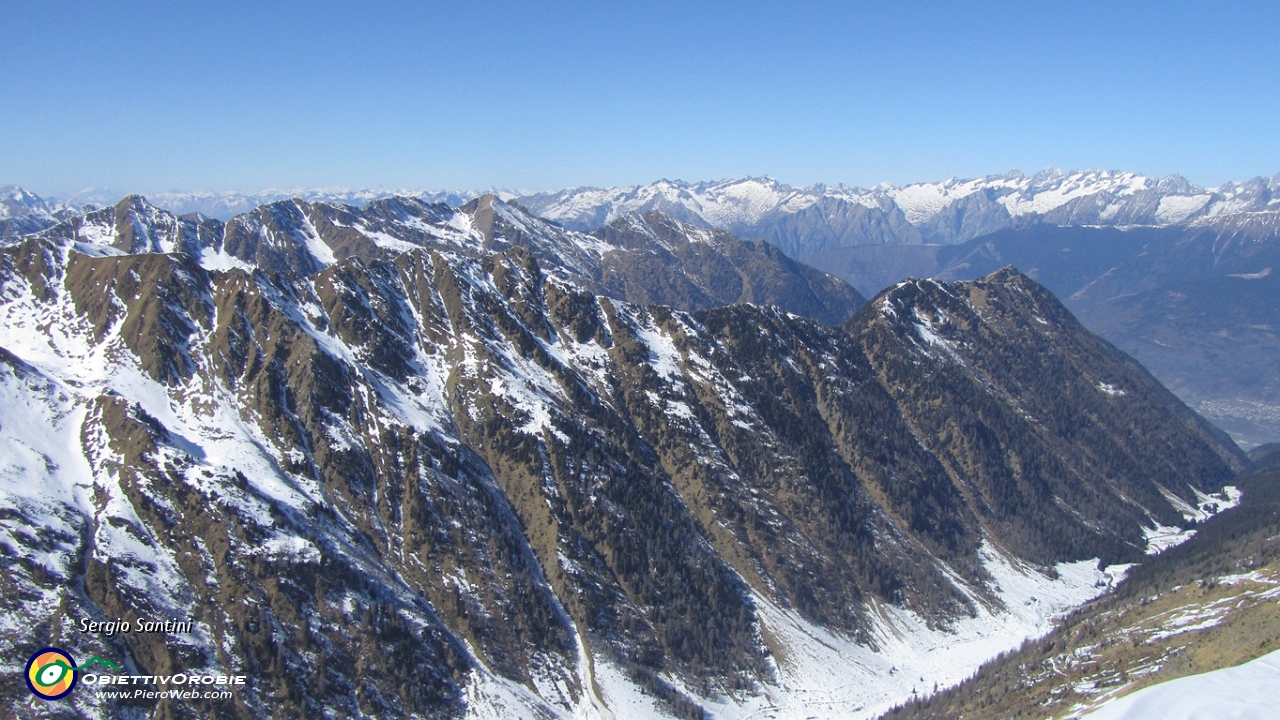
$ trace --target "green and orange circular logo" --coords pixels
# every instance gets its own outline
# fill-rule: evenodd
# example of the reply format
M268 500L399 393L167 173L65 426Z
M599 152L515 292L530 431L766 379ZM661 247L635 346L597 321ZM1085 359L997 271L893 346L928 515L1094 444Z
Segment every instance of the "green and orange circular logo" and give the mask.
M26 665L25 677L27 685L33 694L47 700L57 700L69 694L76 685L77 679L75 663L69 654L60 648L48 647L33 654Z

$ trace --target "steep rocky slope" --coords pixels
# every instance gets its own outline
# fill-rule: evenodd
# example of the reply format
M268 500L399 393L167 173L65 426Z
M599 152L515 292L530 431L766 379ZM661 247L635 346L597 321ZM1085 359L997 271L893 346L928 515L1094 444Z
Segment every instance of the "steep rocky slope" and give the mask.
M1244 457L1133 362L1084 331L1042 287L1009 269L972 283L909 282L887 292L843 326L825 325L768 307L739 305L690 313L607 298L576 284L587 257L486 228L484 212L465 215L490 246L406 248L379 237L368 256L327 239L328 259L302 224L279 220L307 209L297 202L227 224L219 246L201 239L202 220L179 220L172 234L122 233L118 207L110 245L53 232L0 249L1 426L0 551L5 555L3 656L16 658L51 643L120 661L130 672L223 671L252 677L231 702L142 701L138 711L178 717L539 715L603 714L639 697L653 712L697 717L705 709L782 707L801 713L815 678L798 676L803 647L793 629L851 648L836 665L894 698L881 650L912 627L932 638L1011 611L1004 578L1020 576L1050 587L1054 565L1101 557L1110 563L1142 557L1145 527L1180 523L1180 511L1227 482ZM2 700L12 713L124 714L126 707L79 692L57 707L11 687ZM80 634L78 620L192 618L195 630L177 636ZM672 220L642 220L680 258ZM498 205L489 228L511 221ZM341 207L326 222L349 228Z

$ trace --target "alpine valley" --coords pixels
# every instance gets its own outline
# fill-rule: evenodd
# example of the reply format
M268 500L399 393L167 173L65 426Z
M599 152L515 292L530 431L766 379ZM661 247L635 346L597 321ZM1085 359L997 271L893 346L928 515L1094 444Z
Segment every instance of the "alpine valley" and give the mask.
M81 688L56 704L36 699L17 681L0 685L0 708L12 717L870 718L967 678L987 659L1052 630L1056 617L1091 600L1201 519L1241 501L1233 480L1249 459L1226 434L1193 412L1131 357L1087 330L1044 285L1007 265L961 280L895 280L869 301L851 285L799 262L810 256L770 236L662 206L589 211L582 222L551 208L572 198L458 197L455 205L399 195L354 206L317 199L280 199L223 219L173 214L137 196L83 212L15 192L0 258L0 642L7 677L43 646L118 662L126 673L247 675L230 700L119 699ZM191 621L187 633L80 633L81 622ZM927 224L882 188L881 206L902 247ZM1242 195L1219 189L1196 208L1174 202L1181 222L1207 217ZM1147 186L1148 216L1133 210L1126 222L1160 219L1166 196ZM1012 194L978 193L1009 211ZM951 248L980 235L947 234Z

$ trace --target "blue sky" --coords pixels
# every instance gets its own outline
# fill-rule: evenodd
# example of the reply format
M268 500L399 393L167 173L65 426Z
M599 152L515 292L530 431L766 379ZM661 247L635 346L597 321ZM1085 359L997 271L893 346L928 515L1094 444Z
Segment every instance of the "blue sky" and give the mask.
M557 187L646 183L662 178L701 180L767 174L791 184L909 182L1053 167L1132 170L1156 176L1177 172L1206 185L1280 172L1280 3L1078 2L558 2L85 2L9 2L0 14L0 180L53 196L92 186L134 191L332 186L406 188Z

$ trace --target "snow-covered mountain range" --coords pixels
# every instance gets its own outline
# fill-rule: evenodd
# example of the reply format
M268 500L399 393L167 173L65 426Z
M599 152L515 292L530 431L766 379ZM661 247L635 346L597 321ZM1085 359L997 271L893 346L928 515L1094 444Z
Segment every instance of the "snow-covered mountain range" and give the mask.
M831 324L845 321L866 299L835 278L789 258L768 244L744 242L731 234L680 223L660 214L628 215L590 233L568 230L488 194L459 207L402 196L375 200L362 207L291 199L260 206L227 222L192 215L176 216L139 196L130 196L116 204L77 216L35 233L34 237L66 241L93 253L187 253L206 269L253 268L308 275L352 256L373 263L415 248L433 248L474 256L520 246L534 253L548 272L586 289L620 299L690 310L743 302L772 305Z
M1074 222L1090 220L1095 224L1172 224L1199 218L1259 209L1276 204L1273 193L1280 184L1280 176L1230 183L1206 190L1177 175L1157 179L1130 172L1104 171L1063 171L1051 169L1027 176L1017 171L976 179L918 183L901 186L883 184L870 189L851 188L841 185L794 188L767 177L694 184L663 181L646 186L611 190L583 189L519 198L541 215L573 224L595 207L607 208L606 218L620 211L684 207L714 225L728 228L758 224L770 215L798 213L826 199L855 203L870 209L896 209L912 225L920 228L967 198L991 199L1012 217L1058 213L1060 218Z
M578 229L600 225L625 212L659 210L681 220L726 229L747 239L764 238L794 257L807 260L823 250L840 247L888 243L952 244L1005 228L1035 222L1054 225L1163 226L1263 210L1280 208L1280 175L1204 189L1177 175L1157 179L1129 172L1103 171L1063 171L1050 169L1028 176L1017 171L976 179L894 185L885 184L869 189L822 185L795 188L766 177L698 183L663 181L643 186L613 189L583 188L519 197L518 201L536 214Z
M494 194L504 199L517 197L518 193L508 190L469 191L369 188L312 188L297 187L266 189L252 192L238 191L171 191L147 193L148 200L159 207L179 215L197 213L210 218L228 220L235 216L253 211L257 207L291 199L299 199L307 202L349 205L358 208L374 201L394 197L411 197L430 203L444 203L455 207L486 194ZM114 204L120 197L104 191L94 191L73 196L66 202L99 205Z
M533 193L508 189L468 190L410 190L326 188L271 189L254 192L232 191L157 192L147 194L153 204L179 215L195 212L224 221L264 204L291 199L362 206L374 200L395 196L413 196L428 202L460 205L486 193L517 202L539 215L578 230L598 229L624 214L657 210L683 221L729 230L753 240L752 230L763 230L783 218L811 211L854 206L884 218L878 223L885 234L857 242L959 243L1011 223L1036 218L1056 225L1165 225L1280 207L1280 176L1261 177L1205 189L1177 175L1155 178L1131 172L1047 169L1029 176L1018 171L978 178L858 188L837 184L794 187L768 177L701 182L662 180L646 185L617 188L584 187ZM73 206L113 204L117 198L101 191L88 191L62 201Z

